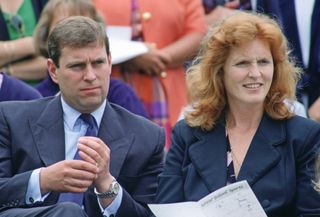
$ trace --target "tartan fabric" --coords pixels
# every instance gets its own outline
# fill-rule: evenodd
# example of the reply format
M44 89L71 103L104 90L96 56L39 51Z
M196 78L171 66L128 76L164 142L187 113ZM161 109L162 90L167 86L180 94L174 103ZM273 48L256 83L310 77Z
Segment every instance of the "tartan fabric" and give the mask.
M166 94L165 89L158 76L154 76L146 75L142 73L135 71L131 72L120 68L121 72L121 78L130 85L132 86L136 93L144 104L146 108L149 119L154 122L161 126L165 128L166 134L166 147L168 147L170 143L170 137L171 127L169 121L169 114ZM139 11L138 0L131 0L131 8L132 12L131 16L132 40L139 41L144 41L142 30L141 19Z

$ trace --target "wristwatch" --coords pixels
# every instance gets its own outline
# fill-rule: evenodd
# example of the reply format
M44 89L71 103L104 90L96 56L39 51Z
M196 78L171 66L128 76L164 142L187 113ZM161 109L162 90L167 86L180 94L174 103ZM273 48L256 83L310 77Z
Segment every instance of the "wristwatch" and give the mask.
M118 195L120 186L118 182L114 179L110 185L109 189L106 192L100 193L96 191L96 188L94 188L94 191L97 197L100 198L104 199L105 198L112 198Z

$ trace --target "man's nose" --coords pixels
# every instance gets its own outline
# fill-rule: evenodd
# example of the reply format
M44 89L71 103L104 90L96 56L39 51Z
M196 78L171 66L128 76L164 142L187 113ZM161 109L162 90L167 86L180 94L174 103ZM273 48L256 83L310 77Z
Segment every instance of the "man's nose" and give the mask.
M96 78L96 73L94 68L89 64L86 69L85 71L84 78L86 80L95 80Z

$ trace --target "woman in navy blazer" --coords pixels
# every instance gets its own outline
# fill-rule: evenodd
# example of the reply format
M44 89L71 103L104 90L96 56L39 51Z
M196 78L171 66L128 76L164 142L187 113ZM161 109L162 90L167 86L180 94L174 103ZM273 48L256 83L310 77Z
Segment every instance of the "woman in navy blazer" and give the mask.
M260 203L269 217L320 216L320 194L316 192L313 182L315 178L315 161L316 153L320 146L320 125L313 121L294 115L284 103L285 99L291 101L295 100L295 86L300 72L289 59L287 41L277 23L267 16L243 12L238 12L222 21L209 31L202 45L200 52L191 68L187 71L187 83L192 109L185 112L185 118L176 125L172 134L172 144L167 156L164 172L159 176L159 186L156 201L160 203L166 203L188 201L196 201L216 190L228 184L242 180L247 180Z

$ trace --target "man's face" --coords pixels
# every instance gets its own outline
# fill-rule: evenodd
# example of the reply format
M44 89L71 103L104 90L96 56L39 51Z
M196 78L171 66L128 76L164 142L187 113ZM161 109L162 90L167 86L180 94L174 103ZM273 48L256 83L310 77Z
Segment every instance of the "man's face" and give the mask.
M53 80L53 81L59 85L61 93L65 101L73 108L82 113L90 113L98 108L106 98L108 92L111 70L111 57L107 55L105 46L97 43L93 43L81 48L65 47L62 49L59 61L59 68L55 65L51 59L48 59L48 69Z

